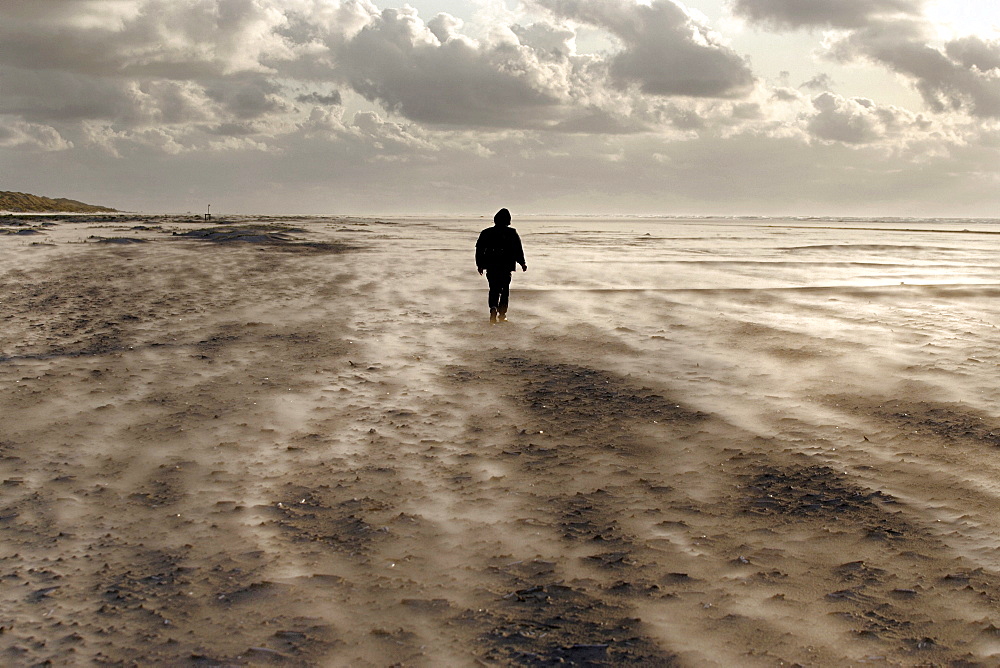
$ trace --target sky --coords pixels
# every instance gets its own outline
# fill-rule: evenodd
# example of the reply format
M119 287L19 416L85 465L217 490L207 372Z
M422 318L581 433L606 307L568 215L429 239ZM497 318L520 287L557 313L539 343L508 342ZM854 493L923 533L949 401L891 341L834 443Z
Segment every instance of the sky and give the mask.
M503 205L518 214L1000 217L1000 4L993 0L546 0L188 0L1 0L0 5L0 189L75 199L131 211L228 213L366 215L490 215Z

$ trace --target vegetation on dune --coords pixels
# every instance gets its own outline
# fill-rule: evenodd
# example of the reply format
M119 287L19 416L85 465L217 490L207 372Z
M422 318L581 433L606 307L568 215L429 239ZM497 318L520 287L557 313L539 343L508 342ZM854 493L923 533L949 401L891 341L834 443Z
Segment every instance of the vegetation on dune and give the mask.
M88 204L74 200L59 198L54 199L25 193L6 191L0 191L0 211L21 212L59 212L82 213L116 212L115 209Z

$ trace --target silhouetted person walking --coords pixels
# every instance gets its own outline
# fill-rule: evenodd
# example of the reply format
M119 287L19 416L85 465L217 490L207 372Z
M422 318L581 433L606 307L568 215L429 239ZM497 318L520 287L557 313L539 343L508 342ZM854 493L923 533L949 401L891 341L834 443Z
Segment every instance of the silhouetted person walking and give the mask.
M516 265L520 264L523 271L527 271L521 241L515 229L510 226L511 216L507 208L502 208L494 217L494 226L483 230L478 239L476 246L476 264L480 276L485 272L489 283L489 291L490 323L505 322L508 307L509 293L512 272L516 271Z

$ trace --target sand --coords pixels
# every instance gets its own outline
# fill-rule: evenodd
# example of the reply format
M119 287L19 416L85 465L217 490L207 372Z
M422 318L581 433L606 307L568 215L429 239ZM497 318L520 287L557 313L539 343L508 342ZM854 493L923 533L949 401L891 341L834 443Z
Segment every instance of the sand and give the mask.
M207 233L204 222L176 217L42 218L0 218L0 663L6 665L601 666L847 666L1000 665L1000 419L997 387L999 267L990 226L947 222L514 220L524 241L530 271L515 274L509 325L488 324L485 280L474 271L472 248L483 220L245 219Z

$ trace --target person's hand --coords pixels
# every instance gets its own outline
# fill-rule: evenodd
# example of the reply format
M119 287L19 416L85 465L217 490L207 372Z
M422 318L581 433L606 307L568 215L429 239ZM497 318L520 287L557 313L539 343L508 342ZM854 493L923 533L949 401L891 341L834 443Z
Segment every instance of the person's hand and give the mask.
M525 264L521 264L522 267L522 271L525 272L527 271L527 265Z
M477 268L480 275L483 275L484 271L482 268Z

